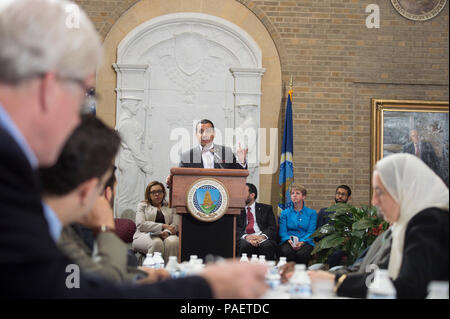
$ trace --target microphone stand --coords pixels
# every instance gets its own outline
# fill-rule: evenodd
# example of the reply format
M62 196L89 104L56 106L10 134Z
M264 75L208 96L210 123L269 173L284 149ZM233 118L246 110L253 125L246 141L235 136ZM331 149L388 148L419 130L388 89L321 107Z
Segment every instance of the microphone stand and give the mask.
M222 160L219 156L215 151L216 150L212 150L212 152L214 156L218 161L218 163L220 167L220 168L225 169L222 164L222 162L221 164Z

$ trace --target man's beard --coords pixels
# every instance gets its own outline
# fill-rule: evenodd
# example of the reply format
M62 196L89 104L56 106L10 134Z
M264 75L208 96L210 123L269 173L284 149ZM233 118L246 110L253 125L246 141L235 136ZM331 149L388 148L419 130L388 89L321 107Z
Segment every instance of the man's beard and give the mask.
M246 205L248 205L251 201L250 197L248 197L245 202Z
M342 200L338 199L335 198L335 203L347 203L347 201L340 199Z

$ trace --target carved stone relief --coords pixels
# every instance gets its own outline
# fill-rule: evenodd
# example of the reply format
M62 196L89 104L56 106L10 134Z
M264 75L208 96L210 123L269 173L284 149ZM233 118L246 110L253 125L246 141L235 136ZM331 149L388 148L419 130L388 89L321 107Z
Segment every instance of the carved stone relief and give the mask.
M238 140L233 136L226 136L227 131L241 127L251 127L257 130L259 126L260 86L261 77L264 71L261 67L261 51L255 42L245 31L225 20L209 15L193 13L178 13L159 17L148 21L132 30L121 42L118 48L117 62L114 66L117 73L117 103L116 126L120 132L125 125L134 126L134 131L129 135L135 135L134 141L142 149L136 157L129 153L126 162L133 174L129 176L118 175L118 197L115 214L120 217L125 209L136 210L138 202L143 199L146 184L153 180L165 181L171 167L178 166L179 155L184 149L197 146L193 131L196 122L206 117L214 122L217 131L215 143L231 146L235 151ZM126 108L119 106L130 92L138 92L140 113L133 115ZM251 176L248 180L258 185L258 164L249 165ZM257 152L257 145L252 144L250 152ZM119 163L125 162L119 159Z

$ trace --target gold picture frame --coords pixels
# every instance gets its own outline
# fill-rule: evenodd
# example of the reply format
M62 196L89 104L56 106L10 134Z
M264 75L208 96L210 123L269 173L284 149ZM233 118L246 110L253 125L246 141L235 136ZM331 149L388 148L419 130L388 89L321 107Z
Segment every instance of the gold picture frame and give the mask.
M411 137L412 131L416 131L416 136L418 133L424 144L427 143L428 147L432 154L423 152L418 154L444 181L448 185L448 160L449 138L449 101L396 100L371 99L371 146L370 177L370 196L372 193L372 172L377 161L390 154L394 153L405 152L414 153L410 148L414 149Z

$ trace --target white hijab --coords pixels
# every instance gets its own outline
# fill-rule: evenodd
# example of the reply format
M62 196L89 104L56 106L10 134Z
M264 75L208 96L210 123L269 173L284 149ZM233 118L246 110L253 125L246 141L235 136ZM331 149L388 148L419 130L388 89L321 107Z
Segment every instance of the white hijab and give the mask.
M388 272L391 278L396 279L400 270L403 254L405 232L408 222L417 214L427 208L436 207L444 209L448 212L449 206L449 190L440 177L436 174L421 160L415 156L410 154L401 153L388 156L377 162L375 169L378 173L383 185L400 207L400 215L398 220L391 225L392 235L392 244Z

